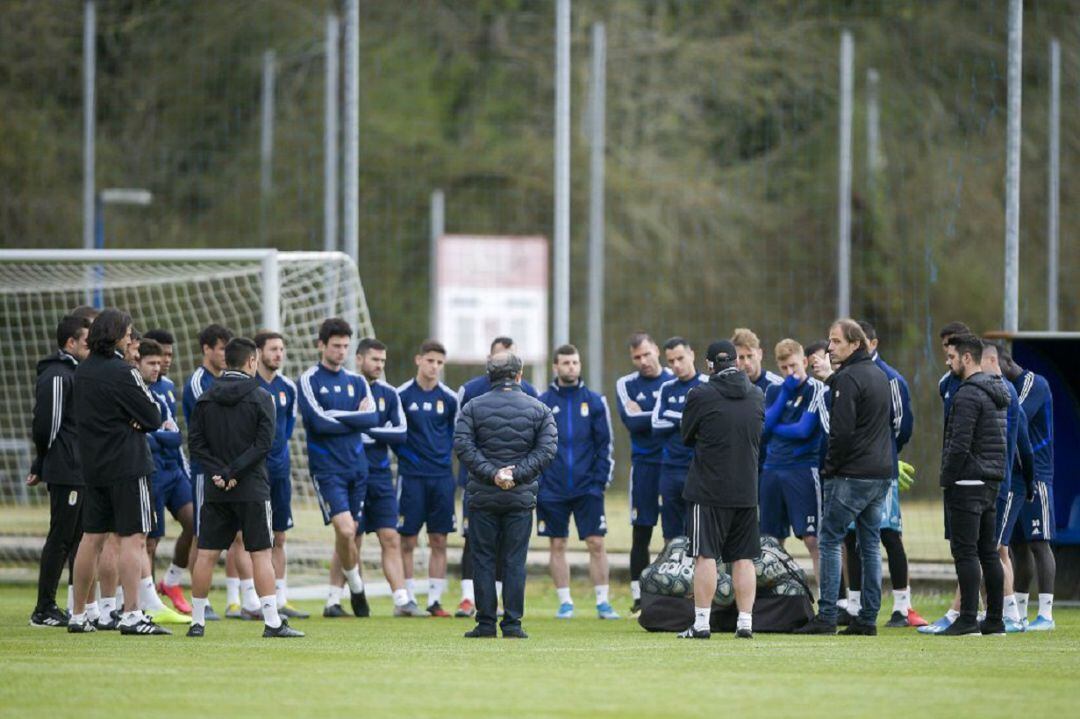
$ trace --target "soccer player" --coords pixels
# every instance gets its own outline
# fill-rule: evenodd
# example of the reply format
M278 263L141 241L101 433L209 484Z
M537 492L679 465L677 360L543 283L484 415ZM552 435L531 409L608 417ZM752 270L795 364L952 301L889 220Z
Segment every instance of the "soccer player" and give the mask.
M225 354L227 368L211 388L200 397L193 414L190 435L191 452L205 470L198 553L193 573L193 615L188 637L203 637L205 630L205 610L214 567L222 551L232 545L238 533L243 534L245 550L250 554L264 622L263 638L292 638L305 636L279 615L274 584L271 493L267 467L267 458L275 437L276 414L274 401L255 378L258 351L254 341L244 338L234 338L226 345Z
M454 505L455 480L452 469L453 435L458 406L456 394L439 379L446 357L445 347L437 341L427 340L420 347L414 359L417 369L416 377L400 386L397 391L406 415L407 428L406 441L396 448L399 469L398 490L400 516L397 528L402 538L402 554L406 587L410 600L415 601L413 556L420 528L426 526L430 551L428 571L429 583L427 610L434 617L452 616L441 606L440 599L447 586L446 574L447 564L446 546L447 534L456 530L456 517Z
M297 413L297 389L295 383L280 372L285 356L285 338L278 332L263 329L252 338L258 350L258 358L256 379L272 398L275 409L275 428L274 441L267 458L267 468L270 481L270 495L273 523L273 538L272 559L275 576L275 588L279 613L286 618L309 618L308 614L288 604L287 576L286 532L294 526L291 510L291 464L289 444L295 425Z
M763 430L764 449L766 453L759 485L760 533L775 537L783 543L792 528L795 536L805 543L813 564L815 577L820 577L817 534L821 519L821 489L819 469L822 442L828 440L829 416L826 404L828 391L823 383L807 375L808 363L802 346L794 339L784 339L775 346L776 365L785 378L782 384L769 386L765 394L765 416Z
M768 370L763 368L763 353L758 336L751 330L747 328L736 328L730 340L735 346L738 353L737 365L738 369L746 373L752 384L758 387L764 395L768 387L781 384L784 380L780 376Z
M675 537L685 535L686 509L682 495L687 475L693 456L693 449L683 443L680 431L680 423L687 396L692 388L708 380L708 376L697 372L695 365L695 354L688 341L681 337L672 337L664 343L665 359L675 377L661 385L659 397L654 405L651 422L654 434L665 437L660 484L661 503L660 508L663 537L666 542Z
M58 349L38 362L32 425L32 432L36 453L26 484L32 486L44 481L50 497L50 516L49 531L42 549L38 582L38 599L29 624L35 627L66 627L71 616L56 605L57 588L65 564L69 569L69 584L72 578L72 565L82 533L82 505L85 491L77 449L77 429L73 406L73 388L76 368L88 355L87 335L91 322L85 318L65 316L57 324L55 337Z
M660 482L665 438L654 434L652 428L652 411L659 396L660 387L675 376L667 369L661 367L658 346L648 333L638 331L631 335L628 345L630 355L635 371L619 378L616 383L617 407L620 418L630 435L631 447L631 465L629 488L631 508L632 540L630 564L632 602L631 613L634 617L640 613L641 601L640 576L651 560L649 549L653 530L659 518Z
M175 337L164 329L154 329L143 334L144 338L160 344L161 364L158 380L148 386L162 410L166 425L170 423L174 426L177 444L170 446L170 442L159 442L155 456L155 481L162 483L164 495L155 484L154 494L158 524L148 538L148 551L153 562L154 551L163 530L165 504L182 527L175 544L172 562L156 588L159 593L169 598L177 612L190 614L191 608L180 586L184 570L188 568L193 550L194 526L194 508L189 465L182 449L182 440L176 423L178 410L175 385L167 375L173 359ZM165 500L165 496L171 496L171 501Z
M132 336L132 321L129 315L111 308L102 312L91 326L88 337L91 354L76 370L74 411L78 419L78 446L87 488L84 503L84 534L75 560L75 594L73 615L68 625L68 632L83 633L94 631L86 616L85 605L91 589L96 563L110 531L120 537L119 573L124 589L124 610L120 623L120 633L127 635L154 635L171 633L146 618L137 606L140 571L146 561L145 539L153 524L149 479L153 466L145 433L158 429L162 421L160 410L136 369L123 360Z
M191 417L198 399L202 394L211 387L214 381L225 369L225 346L234 336L232 331L218 324L209 324L198 333L198 341L202 356L201 365L185 380L182 396L182 408L186 426L190 429ZM194 535L198 536L202 499L201 491L204 486L204 478L197 461L192 458L189 468L192 485L195 495L194 518ZM235 563L230 568L227 556L226 568L227 586L227 607L235 615L239 614L239 595L238 591L239 580L236 576ZM219 617L211 606L207 606L206 618L211 621L217 621Z
M1028 592L1033 577L1037 575L1039 591L1037 617L1026 627L1026 631L1047 631L1055 628L1052 611L1056 566L1052 545L1055 526L1053 488L1054 454L1053 415L1053 402L1049 382L1042 376L1017 364L1010 355L1005 355L1002 367L1019 394L1019 400L1027 420L1030 440L1034 457L1034 495L1032 501L1025 503L1012 538L1012 548L1015 565L1015 587L1020 616L1026 623L1029 596Z
M332 318L323 322L318 331L318 348L322 360L301 375L299 403L306 431L310 472L325 524L334 526L336 551L342 562L349 587L352 608L355 616L365 616L369 613L359 568L359 559L355 539L365 500L368 465L363 445L363 434L378 422L378 412L365 378L344 368L352 334L351 326L344 319Z
M459 469L458 484L463 490L462 499L462 534L464 541L461 564L462 579L461 586L462 596L461 600L454 617L465 618L473 617L476 613L474 588L472 574L472 559L468 535L469 513L468 502L464 491L468 478L468 469L462 464ZM457 395L459 411L470 400L488 392L493 387L486 373L471 379L460 387ZM490 344L489 358L500 353L515 353L515 345L512 338L505 336L498 336ZM535 398L539 395L529 382L522 380L520 386L525 393ZM501 596L501 573L497 578L496 594ZM501 571L501 564L496 564L496 572Z
M573 618L574 606L569 587L570 575L565 553L571 513L580 538L586 542L590 560L590 576L594 586L598 619L619 619L609 600L609 571L604 539L607 529L604 508L604 492L611 482L613 469L612 440L609 412L605 397L588 389L581 380L581 360L577 348L568 344L556 348L554 356L555 381L538 399L552 410L558 430L558 452L541 476L536 508L538 535L550 538L550 569L560 604L556 617L566 619Z

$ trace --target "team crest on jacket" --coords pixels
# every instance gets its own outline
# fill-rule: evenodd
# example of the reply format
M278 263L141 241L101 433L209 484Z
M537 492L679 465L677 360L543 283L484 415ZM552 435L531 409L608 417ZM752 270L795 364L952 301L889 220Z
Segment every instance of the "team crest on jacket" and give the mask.
M385 397L379 397L378 404L378 408L380 412L384 412L386 410L386 406Z
M175 403L176 402L174 394L172 390L169 390L167 394L171 403Z
M279 391L279 402L282 407L285 407L287 404L287 395L285 391Z
M558 405L557 405L553 407L552 406L551 410L553 414L557 414L561 411Z
M347 391L348 395L350 398L354 397L355 393L355 389L353 385L349 384L348 386L347 384Z
M587 402L582 402L580 406L580 415L583 417L589 417L589 406Z
M445 406L443 400L437 400L435 407L436 413L440 415L444 413Z

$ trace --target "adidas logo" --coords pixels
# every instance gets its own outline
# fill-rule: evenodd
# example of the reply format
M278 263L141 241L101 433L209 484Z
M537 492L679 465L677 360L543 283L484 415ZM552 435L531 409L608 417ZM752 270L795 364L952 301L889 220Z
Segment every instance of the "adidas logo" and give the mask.
M411 411L415 411L419 409L419 405L415 402L413 402L409 405L408 410Z
M640 401L646 399L645 393L639 392L635 398L636 401Z
M329 390L324 386L319 388L321 389L319 390L320 394L329 394Z

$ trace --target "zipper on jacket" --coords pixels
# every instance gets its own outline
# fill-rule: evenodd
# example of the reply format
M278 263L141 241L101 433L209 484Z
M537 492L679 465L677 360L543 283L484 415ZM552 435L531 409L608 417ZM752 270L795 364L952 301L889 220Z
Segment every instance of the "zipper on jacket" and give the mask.
M573 426L573 395L567 394L567 407L568 429L569 440L568 445L568 488L572 491L574 487L573 472L574 474L573 459L574 429Z

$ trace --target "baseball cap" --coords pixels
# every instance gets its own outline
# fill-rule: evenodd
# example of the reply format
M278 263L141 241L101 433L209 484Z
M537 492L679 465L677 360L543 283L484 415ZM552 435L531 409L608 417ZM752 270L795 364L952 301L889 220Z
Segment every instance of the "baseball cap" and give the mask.
M709 345L706 356L707 361L711 363L715 369L722 369L734 363L737 356L737 351L734 345L730 340L721 340L715 341Z

